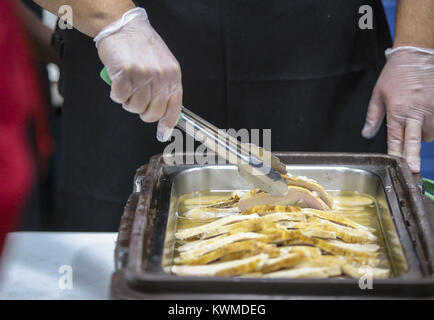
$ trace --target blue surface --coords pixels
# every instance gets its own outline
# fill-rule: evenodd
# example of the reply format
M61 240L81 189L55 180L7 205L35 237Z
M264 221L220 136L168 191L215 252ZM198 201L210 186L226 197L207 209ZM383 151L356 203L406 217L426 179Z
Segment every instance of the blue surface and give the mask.
M421 156L422 161L421 176L429 178L434 180L434 143L422 143L422 147ZM395 21L396 5L396 0L383 0L383 3L393 38L394 34Z
M396 10L396 0L382 0L383 4L389 25L389 26L391 30L392 37L394 37L394 33Z

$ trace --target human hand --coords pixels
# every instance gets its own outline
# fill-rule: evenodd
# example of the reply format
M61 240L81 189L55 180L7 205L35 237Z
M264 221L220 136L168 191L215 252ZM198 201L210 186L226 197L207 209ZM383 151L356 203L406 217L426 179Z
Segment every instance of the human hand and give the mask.
M369 106L365 125L361 134L366 138L371 138L375 136L386 114L388 136L388 154L398 156L405 157L410 168L415 173L420 172L420 152L422 140L429 142L434 141L434 50L409 47L400 47L385 51L388 60L378 80L373 92Z
M167 141L171 135L171 130L176 124L179 118L182 102L181 70L178 62L166 45L150 24L145 9L137 8L127 12L121 19L103 29L95 39L99 55L106 68L112 82L111 93L112 100L121 104L127 111L138 114L144 122L154 122L159 121L157 136L159 141Z

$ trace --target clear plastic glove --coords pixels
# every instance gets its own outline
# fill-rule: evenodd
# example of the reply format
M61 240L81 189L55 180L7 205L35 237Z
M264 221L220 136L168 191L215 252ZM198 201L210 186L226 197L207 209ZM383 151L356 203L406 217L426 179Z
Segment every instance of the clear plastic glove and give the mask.
M388 154L398 156L405 157L412 172L416 173L420 172L420 152L422 140L429 142L434 140L434 50L410 47L400 47L393 49L387 49L386 54L388 60L375 86L369 106L365 125L361 134L366 138L371 138L375 136L386 114L388 134Z
M157 139L163 142L170 138L172 129L176 124L179 118L182 101L182 90L180 65L166 45L150 24L145 9L137 8L126 12L121 19L103 29L94 40L98 49L99 56L106 67L112 81L111 94L111 99L116 102L122 104L123 108L130 112L138 114L144 122L154 122L159 121L157 133Z

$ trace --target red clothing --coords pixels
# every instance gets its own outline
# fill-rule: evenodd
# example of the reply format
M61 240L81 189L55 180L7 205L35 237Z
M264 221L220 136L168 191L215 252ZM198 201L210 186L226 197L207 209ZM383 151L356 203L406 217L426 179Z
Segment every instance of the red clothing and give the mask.
M33 175L32 164L27 135L28 121L37 108L41 105L42 101L37 79L23 30L18 18L18 13L13 0L0 0L0 7L0 131L0 251L3 246L6 233L12 229L17 215L22 206L32 181Z

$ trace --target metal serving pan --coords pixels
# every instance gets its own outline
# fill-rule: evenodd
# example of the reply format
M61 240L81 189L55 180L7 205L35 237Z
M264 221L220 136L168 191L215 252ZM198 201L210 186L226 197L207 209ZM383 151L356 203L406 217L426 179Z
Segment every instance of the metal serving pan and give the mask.
M167 165L161 155L154 156L149 164L139 169L134 180L135 188L127 203L120 226L115 255L116 271L112 277L111 294L113 298L275 298L314 297L318 298L349 297L434 297L434 206L423 196L422 183L419 177L413 176L404 160L399 158L375 154L322 153L276 153L292 174L307 176L319 181L328 190L348 190L367 193L376 199L380 230L385 241L386 253L391 264L392 277L388 279L374 279L373 289L361 290L357 279L274 279L219 277L182 277L170 274L169 270L174 252L174 236L178 201L181 195L197 191L247 189L252 187L239 176L235 167L230 165Z

